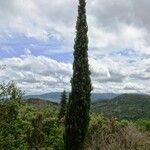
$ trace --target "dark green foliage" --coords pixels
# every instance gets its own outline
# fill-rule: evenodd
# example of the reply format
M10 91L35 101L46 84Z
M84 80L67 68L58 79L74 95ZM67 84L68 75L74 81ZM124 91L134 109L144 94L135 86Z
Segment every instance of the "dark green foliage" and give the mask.
M8 101L1 105L0 110L0 145L0 149L5 150L10 150L28 148L28 146L26 138L26 131L27 124L21 118L20 120L19 113L19 109L23 107L22 106L18 101L12 100L10 101Z
M63 91L63 93L61 95L60 110L58 117L59 122L61 118L62 119L66 114L67 104L67 98L66 91Z
M38 150L39 149L43 147L44 147L44 139L43 124L43 118L42 114L38 113L34 115L36 117L31 120L31 124L33 128L31 132L29 133L28 137L28 141L30 149L34 148Z
M63 146L63 128L58 126L57 122L58 110L58 105L51 103L52 102L36 99L38 100L34 99L34 101L32 100L26 101L26 107L24 107L24 110L21 114L23 119L28 120L28 121L31 125L31 128L28 129L28 134L29 140L32 136L34 139L31 144L33 148L38 148L43 147L40 149L52 149L61 150L61 149ZM38 134L39 134L39 139L38 138L38 136L34 136ZM38 144L37 140L38 141L40 142ZM36 125L36 121L38 125ZM39 133L36 133L37 132Z
M58 110L58 106L53 104L49 102L41 101L40 102L35 100L34 103L20 101L22 102L20 102L12 100L0 106L0 149L5 150L27 150L32 148L35 149L53 149L60 150L63 146L63 127L58 126L57 123ZM16 113L11 113L14 112Z
M74 48L74 55L73 72L73 76L71 81L72 89L70 94L69 101L66 118L65 133L65 149L68 150L81 150L87 132L90 119L89 115L90 105L90 99L92 87L91 88L91 83L89 67L88 60L88 39L87 34L88 28L86 20L86 4L85 0L79 0L78 15L77 23L76 28L77 31L76 36Z
M63 134L64 128L60 126L58 126L57 122L57 118L48 118L44 120L44 123L43 130L45 134L45 148L52 148L58 150L62 150L64 146L63 139Z
M16 87L14 83L12 84L4 84L4 82L1 86L1 91L0 89L1 94L0 109L0 150L20 150L37 149L41 149L45 148L50 149L55 149L60 150L63 145L63 131L62 127L58 127L57 122L58 110L58 106L55 104L48 101L37 100L21 101L20 93L22 93L20 89Z
M123 94L111 100L105 101L98 101L100 102L93 103L91 111L94 112L103 113L104 115L105 116L110 118L112 117L116 117L119 119L133 120L144 119L150 119L150 96L146 95L130 94Z
M20 132L23 130L24 131L25 124L24 124L22 120L20 120L18 116L19 114L19 107L23 107L22 106L20 102L20 98L22 97L22 93L20 89L18 88L17 87L14 82L10 82L7 84L4 83L0 85L0 149L6 150L9 149L9 150L14 149L22 149L22 147L27 147L27 143L25 139L24 132Z
M150 120L147 120L141 119L137 121L135 122L137 123L135 123L138 128L143 130L146 131L150 131Z

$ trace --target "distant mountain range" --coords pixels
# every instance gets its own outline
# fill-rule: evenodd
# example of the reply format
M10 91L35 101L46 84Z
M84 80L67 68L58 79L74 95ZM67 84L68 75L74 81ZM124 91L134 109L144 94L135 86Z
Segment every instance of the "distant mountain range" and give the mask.
M52 93L48 93L39 95L27 95L22 98L26 99L35 98L44 100L48 100L54 102L60 102L60 98L61 94L60 92L50 92ZM94 102L98 100L109 100L114 98L118 96L120 94L108 93L92 93L91 98L93 103Z
M111 99L113 100L98 101L92 104L91 111L93 112L105 114L103 115L110 118L112 117L116 117L119 119L137 120L138 119L150 119L150 97L149 95L131 94L123 94Z

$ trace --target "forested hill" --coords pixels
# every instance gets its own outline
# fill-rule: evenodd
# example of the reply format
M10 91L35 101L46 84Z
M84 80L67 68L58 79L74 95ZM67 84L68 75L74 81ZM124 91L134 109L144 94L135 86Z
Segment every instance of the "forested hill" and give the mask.
M148 95L130 94L125 94L118 96L112 99L113 100L102 101L98 101L92 105L92 111L100 113L103 113L105 116L110 117L116 117L119 119L137 120L138 119L150 119L150 96Z
M41 106L46 105L53 105L57 106L59 104L57 103L49 100L45 100L37 98L30 98L24 101L24 102L28 104L35 105L43 105Z

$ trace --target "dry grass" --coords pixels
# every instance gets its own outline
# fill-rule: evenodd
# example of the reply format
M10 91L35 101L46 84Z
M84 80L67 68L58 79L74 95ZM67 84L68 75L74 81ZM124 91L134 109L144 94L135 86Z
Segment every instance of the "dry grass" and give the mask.
M113 119L109 121L100 121L101 120L93 121L90 125L89 132L86 139L85 146L85 150L150 150L150 137L147 133L141 132L137 129L131 124L127 124L124 126L119 126L115 120L116 119Z

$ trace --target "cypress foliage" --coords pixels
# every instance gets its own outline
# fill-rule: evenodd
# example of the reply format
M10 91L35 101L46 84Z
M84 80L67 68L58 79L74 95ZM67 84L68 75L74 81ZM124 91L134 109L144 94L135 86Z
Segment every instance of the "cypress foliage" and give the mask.
M65 118L67 106L67 95L65 90L64 90L61 95L61 100L60 104L61 106L60 111L58 117L59 122L61 118L62 119L64 116Z
M66 118L65 127L65 132L64 136L65 144L65 149L68 150L82 150L84 141L88 128L90 119L89 115L90 105L90 99L92 87L91 84L90 74L88 60L88 38L87 36L88 28L86 20L86 4L85 0L79 0L78 13L78 15L76 27L77 33L76 31L76 36L74 48L74 55L73 72L73 76L71 80L71 85L72 87L69 99L69 103L68 105Z

